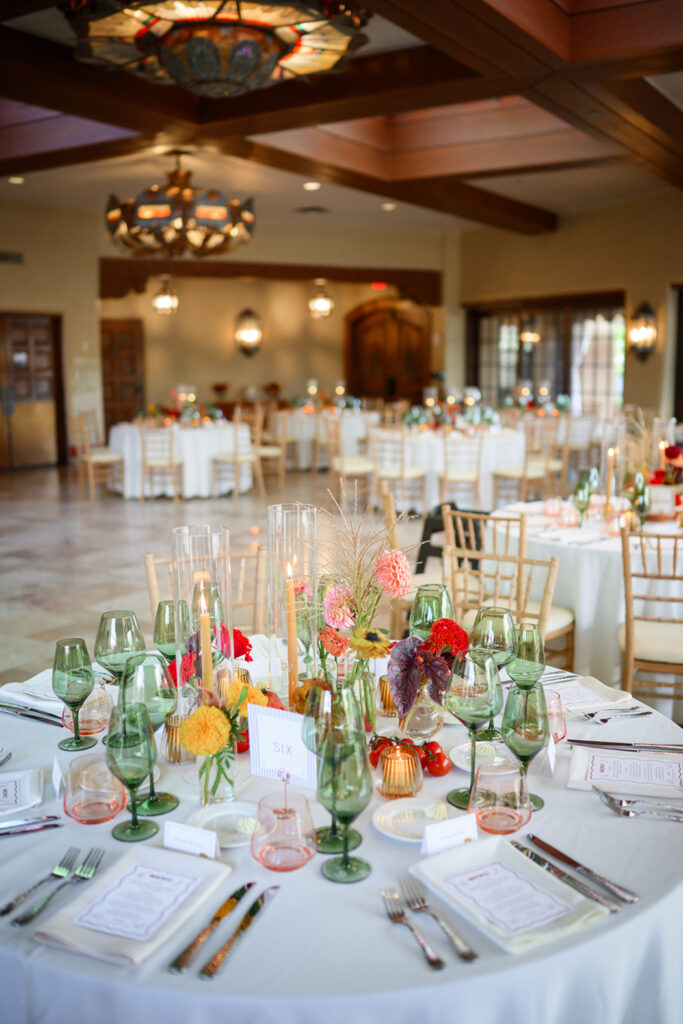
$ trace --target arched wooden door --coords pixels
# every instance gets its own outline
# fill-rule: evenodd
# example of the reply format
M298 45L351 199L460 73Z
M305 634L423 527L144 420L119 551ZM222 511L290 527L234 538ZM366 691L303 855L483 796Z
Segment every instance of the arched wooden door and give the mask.
M404 398L414 403L422 402L422 390L430 381L430 316L427 310L408 300L381 299L362 304L346 316L345 376L349 394L364 397L379 397L390 400Z

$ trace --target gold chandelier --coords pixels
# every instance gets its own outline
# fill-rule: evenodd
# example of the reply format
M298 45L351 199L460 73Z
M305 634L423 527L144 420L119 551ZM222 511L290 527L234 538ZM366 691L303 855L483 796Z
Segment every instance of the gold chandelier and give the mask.
M160 83L175 83L202 97L216 98L239 95L255 89L340 68L347 55L368 40L359 30L370 16L352 0L269 0L263 4L242 0L70 0L61 7L77 35L76 58L122 69Z

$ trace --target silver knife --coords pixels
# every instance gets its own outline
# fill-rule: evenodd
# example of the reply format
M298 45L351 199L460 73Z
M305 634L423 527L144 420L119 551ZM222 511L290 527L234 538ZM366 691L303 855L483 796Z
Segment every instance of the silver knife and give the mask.
M208 961L200 971L200 975L204 980L211 979L217 974L227 956L241 935L245 933L263 906L267 905L279 889L279 886L272 886L263 892L251 906L240 922L235 932L228 942L218 951L212 959Z
M0 705L0 713L41 722L45 724L51 724L62 728L63 724L61 718L40 711L36 709L24 709L19 706Z
M539 866L586 897L604 906L612 913L619 912L622 908L620 903L577 880L534 851L513 840L512 845Z
M0 832L0 838L9 837L61 827L63 827L63 823L59 822L48 822L24 827L19 829L2 832Z
M631 891L610 881L591 869L587 867L540 838L532 834L528 834L524 837L545 852L568 865L576 871L605 888L620 900L627 903L634 903L638 901L639 897Z
M573 746L584 746L617 751L623 750L630 751L635 751L640 750L654 752L660 752L683 753L683 745L679 744L661 744L637 742L623 742L590 740L567 738L566 742Z
M46 815L48 816L29 817L27 818L4 821L0 823L0 831L3 831L16 828L45 822L59 820L59 816L55 815Z
M211 933L225 917L229 915L248 890L257 883L249 882L236 890L218 909L209 923L178 956L169 966L168 970L173 973L179 973L186 969L194 958L202 945Z

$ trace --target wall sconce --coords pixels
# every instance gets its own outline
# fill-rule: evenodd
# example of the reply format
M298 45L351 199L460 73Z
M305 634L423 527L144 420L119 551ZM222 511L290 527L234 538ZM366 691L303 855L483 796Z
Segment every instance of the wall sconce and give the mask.
M325 289L326 280L322 278L314 280L315 287L313 294L309 301L308 306L310 314L313 319L321 319L329 317L335 308L334 302Z
M657 321L655 312L648 303L642 303L632 316L628 331L628 336L631 350L641 361L645 361L652 353L656 347L657 335Z
M167 316L173 315L178 312L179 304L179 298L177 292L172 288L169 276L163 276L160 289L152 299L152 306L155 312L160 315Z
M235 343L244 356L251 357L257 353L262 341L262 327L260 317L252 309L245 309L236 317L234 335Z
M536 328L535 321L535 317L532 316L521 322L520 337L521 343L527 345L537 345L540 341L540 335Z

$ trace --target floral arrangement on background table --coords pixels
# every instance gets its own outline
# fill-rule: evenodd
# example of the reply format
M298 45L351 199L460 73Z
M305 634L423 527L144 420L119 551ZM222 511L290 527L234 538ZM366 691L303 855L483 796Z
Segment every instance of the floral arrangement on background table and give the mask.
M441 707L452 673L455 659L464 657L469 647L468 634L452 619L438 619L432 624L428 640L423 640L417 636L411 636L394 643L389 656L388 680L399 718L399 726L402 731L409 731L411 719L422 702L428 700Z

